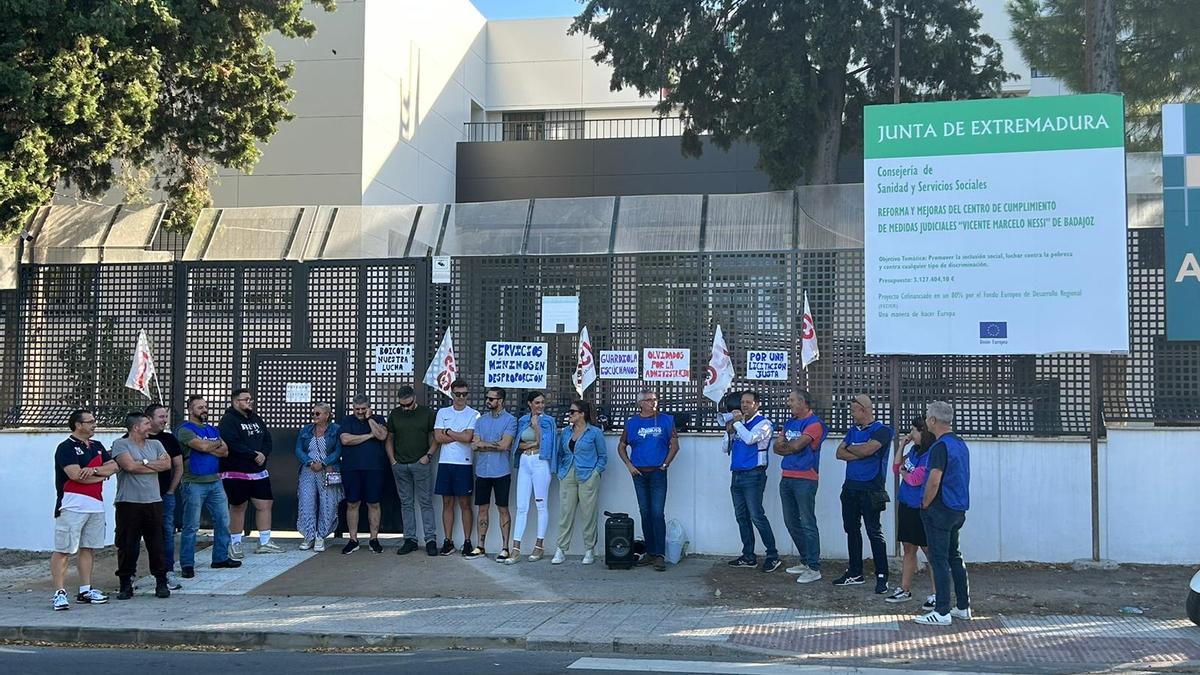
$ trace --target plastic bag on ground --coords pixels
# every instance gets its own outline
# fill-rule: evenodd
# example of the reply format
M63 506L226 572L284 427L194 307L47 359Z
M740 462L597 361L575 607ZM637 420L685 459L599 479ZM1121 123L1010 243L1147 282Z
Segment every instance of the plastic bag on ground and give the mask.
M682 523L676 519L672 519L667 522L666 527L665 556L666 561L671 564L677 564L685 555L688 542Z

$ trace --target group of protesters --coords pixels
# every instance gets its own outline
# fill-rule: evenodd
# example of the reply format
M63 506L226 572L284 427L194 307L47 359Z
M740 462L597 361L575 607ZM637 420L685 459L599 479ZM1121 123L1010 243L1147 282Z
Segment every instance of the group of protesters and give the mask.
M498 386L487 388L483 413L468 406L469 385L460 378L449 386L452 404L436 411L418 403L412 386L399 387L396 407L385 417L374 412L368 396L355 396L350 414L335 422L330 405L313 404L310 421L297 433L299 549L321 552L337 525L339 503L346 502L347 540L340 553L385 551L379 540L382 493L393 487L398 492L405 531L395 552L403 556L424 548L427 555L491 559L509 565L545 557L550 485L557 476L560 508L552 565L567 561L577 521L582 525L582 565L595 562L600 481L608 465L608 450L590 402L574 399L561 429L547 412L544 393L527 391L519 419L506 409L507 392ZM158 404L126 416L127 434L113 443L111 452L93 438L97 418L88 410L77 410L68 418L71 434L56 450L55 552L52 557L53 609L70 609L65 580L69 555L78 553L79 590L76 604L103 604L109 597L91 585L93 551L103 547L105 535L102 483L115 474L119 599L131 599L140 546L145 544L158 598L182 586L175 574L175 498L182 491L183 519L179 550L180 577L194 578L196 538L203 510L213 523L212 569L240 567L247 505L254 506L257 555L284 551L271 537L272 492L267 460L272 451L271 431L255 411L253 393L237 388L218 425L209 424L208 401L195 394L186 400L187 418L173 433L167 430L169 410ZM862 393L848 402L853 424L835 450L847 469L839 500L849 555L849 568L832 583L839 587L865 584L862 529L872 549L876 592L893 604L911 600L918 549L925 551L935 586L916 622L935 626L970 617L967 575L957 540L969 505L969 451L952 429L954 408L940 401L929 404L926 417L915 419L891 470L898 476L898 534L904 550L901 584L891 587L881 517L891 499L886 487L894 431L876 418L872 398ZM814 411L810 392L797 387L787 395L791 418L777 426L760 413L760 397L754 390L732 394L719 414L730 459L730 490L743 550L729 566L773 572L783 566L763 503L771 454L781 457L780 499L800 563L785 570L804 584L822 579L816 505L821 449L830 431ZM680 450L674 416L659 411L656 392L648 388L638 393L638 412L626 421L616 448L636 491L645 549L638 563L667 571L665 510L668 471ZM485 549L493 501L497 510L501 547L493 557ZM437 545L433 495L441 496L442 544ZM366 546L360 544L359 516L365 501L368 528ZM532 516L537 535L524 550L522 539ZM755 529L765 548L765 559L757 563ZM509 509L515 473L516 523ZM462 547L454 542L456 516L461 529Z

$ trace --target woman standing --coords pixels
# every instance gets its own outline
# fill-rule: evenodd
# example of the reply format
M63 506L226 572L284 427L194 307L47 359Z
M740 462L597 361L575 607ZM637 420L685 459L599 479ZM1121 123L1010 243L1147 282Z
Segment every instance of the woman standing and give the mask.
M937 439L928 430L924 419L917 418L912 421L912 427L906 441L909 445L908 451L893 468L900 476L901 480L897 494L898 530L898 539L903 545L902 582L885 600L890 603L899 603L912 599L911 584L917 568L917 547L925 551L928 558L927 542L921 516L921 508L928 468L929 449Z
M557 472L560 488L560 519L556 551L551 564L563 563L572 538L577 506L582 508L584 546L583 564L593 564L593 551L597 542L597 510L601 476L606 466L607 450L603 433L599 427L592 425L592 404L581 400L574 400L568 412L569 425L558 435Z
M517 427L517 504L517 512L510 555L503 563L514 564L520 561L521 538L526 528L531 492L534 499L537 513L537 540L528 558L531 563L540 560L544 554L544 542L548 521L548 496L551 473L555 470L556 428L553 420L544 413L545 397L541 392L531 391L526 396L526 402L530 412L520 417Z
M330 406L325 404L315 404L312 410L313 423L303 426L297 437L295 453L300 465L298 493L298 515L297 528L304 538L299 548L305 550L313 549L318 552L325 551L325 537L329 535L336 525L338 504L342 498L342 489L338 464L342 450L338 437L340 427L331 421L332 413Z

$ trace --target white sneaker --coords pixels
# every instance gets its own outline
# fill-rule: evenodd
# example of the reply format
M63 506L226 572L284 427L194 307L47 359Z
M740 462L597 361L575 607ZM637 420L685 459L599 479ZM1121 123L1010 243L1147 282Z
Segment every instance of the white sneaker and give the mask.
M318 538L314 541L313 550L317 552L321 552L325 551L325 542L324 538Z
M581 562L585 565L589 565L594 563L594 555L592 549L587 549L584 554Z
M64 589L60 589L52 596L52 606L54 611L70 610L71 605L69 598Z
M178 590L182 589L182 585L175 573L171 571L166 574L168 589L171 590Z
M273 542L269 541L268 542L259 544L255 550L255 554L270 554L283 553L283 549Z
M800 573L796 580L797 583L811 583L822 579L822 575L820 571L807 568Z
M951 625L952 619L951 614L942 615L934 611L928 613L914 618L915 623L923 625L929 625L944 626Z
M556 548L556 551L551 561L551 564L562 564L565 560L565 552L560 548Z
M299 550L305 551L310 550L313 546L313 541L305 539L307 540L302 541L299 546Z
M952 608L949 615L955 619L966 620L970 621L972 617L970 608L962 609Z
M229 547L229 557L235 560L240 560L244 559L244 552L242 542L232 542Z
M806 565L801 564L786 568L785 572L788 574L802 574L809 569Z

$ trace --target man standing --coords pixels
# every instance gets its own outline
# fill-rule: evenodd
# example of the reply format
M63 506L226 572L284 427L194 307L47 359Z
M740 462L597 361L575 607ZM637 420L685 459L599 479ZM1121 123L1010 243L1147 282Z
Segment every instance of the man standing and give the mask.
M369 547L373 553L382 553L383 549L378 539L381 513L380 504L383 483L388 460L383 446L387 436L386 421L382 416L372 414L370 398L361 394L354 397L352 404L352 413L341 421L340 441L343 447L340 463L347 506L346 513L349 541L342 550L342 554L349 554L361 547L358 541L359 511L360 503L365 500L367 504L369 532Z
M475 452L475 504L478 509L478 544L466 557L471 558L486 556L485 546L489 522L491 497L494 492L499 517L502 540L502 548L496 560L503 563L508 558L511 520L508 506L511 486L511 470L512 464L510 450L516 434L517 419L503 408L507 392L502 388L494 387L487 390L485 400L486 413L480 416L476 422L471 447Z
M169 424L169 408L159 404L153 404L146 407L145 414L152 424L147 438L161 443L171 460L171 468L158 474L163 514L162 526L164 541L164 557L167 569L168 586L172 590L177 590L181 587L174 575L175 555L175 530L176 494L183 476L183 466L182 451L178 441L172 433L166 430Z
M406 385L400 387L397 393L398 405L388 415L385 451L389 460L401 505L403 525L408 534L396 553L403 555L419 549L417 534L417 506L419 505L426 549L428 556L437 556L436 533L432 504L432 459L436 446L433 438L435 415L430 408L417 404L413 387Z
M133 598L133 578L136 573L141 543L145 541L151 574L157 579L155 593L158 598L166 598L170 596L166 574L167 570L164 551L162 502L157 473L171 470L172 461L160 442L147 438L153 425L144 413L134 412L126 416L127 437L116 440L111 453L119 468L115 501L118 566L116 573L120 582L119 601Z
M108 452L100 442L92 440L97 419L89 410L74 410L69 417L70 436L58 445L55 454L55 483L57 496L54 513L55 531L55 547L51 557L51 575L56 591L52 597L52 608L57 611L70 610L70 601L64 587L70 556L77 553L77 568L80 584L76 602L87 604L105 604L109 597L90 586L95 551L104 547L105 525L102 489L104 481L116 472L117 466Z
M953 619L971 620L968 576L959 547L959 536L969 505L969 486L970 480L969 451L965 442L951 431L954 411L949 403L936 401L928 405L926 427L938 438L929 451L928 477L925 487L921 513L928 543L929 561L933 572L936 595L934 610L915 619L917 623L927 625L950 625ZM949 590L952 578L957 605L951 609Z
M771 573L780 567L773 531L764 511L763 501L772 431L772 423L758 413L760 404L757 392L747 391L742 394L740 409L731 411L732 419L726 430L734 434L731 444L731 492L742 545L742 556L727 563L733 567L751 568L756 566L754 527L758 530L767 551L761 570Z
M242 542L247 500L253 504L255 511L255 523L259 533L259 544L255 550L258 554L281 553L282 549L271 541L271 513L273 498L269 476L265 465L272 448L271 436L264 422L254 411L254 398L249 389L239 388L232 393L232 405L225 412L219 424L220 436L228 448L229 454L221 460L221 476L228 500L231 532L230 557L240 560L244 557Z
M882 531L880 519L888 498L884 483L893 431L875 418L872 399L865 394L858 394L851 400L850 411L854 424L847 432L836 452L836 458L847 462L845 480L840 497L843 523L848 543L849 569L833 582L836 587L864 584L861 527L865 525L873 556L876 576L875 594L882 594L888 591L888 566L886 544Z
M440 446L439 461L434 493L442 496L442 513L444 540L440 555L450 555L455 549L452 536L456 500L460 511L464 541L462 553L466 557L473 549L471 542L472 522L471 497L473 489L472 452L470 445L474 438L474 427L479 414L467 405L468 386L465 380L457 379L451 385L453 404L438 411L435 422L434 439Z
M774 446L774 452L782 456L782 476L779 488L785 523L803 564L786 569L787 574L798 574L797 583L810 583L820 579L820 542L815 510L815 499L818 486L820 448L827 435L827 427L812 410L812 398L808 390L796 388L787 396L792 417L782 428Z
M665 503L667 491L667 470L678 452L678 439L673 417L658 412L656 391L645 389L640 392L638 400L639 414L628 418L617 446L617 452L631 474L639 508L643 537L647 551L642 560L645 565L652 561L656 571L665 571Z
M227 456L228 449L217 428L208 423L208 404L201 395L188 396L186 405L187 419L175 432L184 456L182 485L184 502L183 527L180 543L180 564L183 578L194 578L195 546L202 508L207 510L213 526L212 568L238 568L243 563L229 558L230 539L229 526L229 506L219 474L220 459Z

